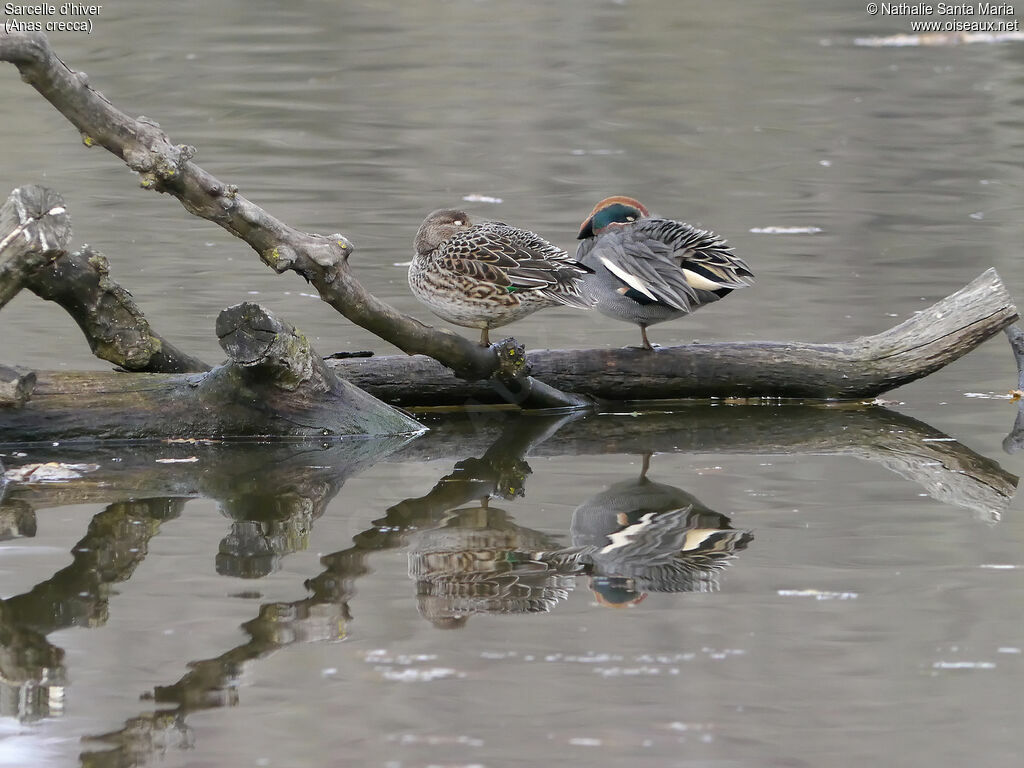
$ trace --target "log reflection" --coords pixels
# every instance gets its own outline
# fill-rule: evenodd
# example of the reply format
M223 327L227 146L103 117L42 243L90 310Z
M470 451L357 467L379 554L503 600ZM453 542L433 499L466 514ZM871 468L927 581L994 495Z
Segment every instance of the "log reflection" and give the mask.
M97 466L77 479L57 484L9 483L0 502L0 537L34 536L36 509L87 502L107 504L73 552L73 563L28 592L0 602L0 712L28 720L60 714L67 679L62 650L46 640L58 628L99 626L106 621L111 584L128 579L146 555L149 539L179 514L186 499L203 495L217 500L231 525L215 559L218 573L257 579L275 569L284 555L307 546L314 522L337 496L346 478L390 450L404 463L454 456L462 459L427 492L392 505L345 548L321 558L322 571L306 581L307 596L292 602L265 602L243 626L245 641L211 658L188 662L185 675L147 695L153 704L115 731L97 737L80 756L83 766L140 766L171 746L190 746L189 713L238 703L243 670L261 657L292 644L342 639L354 621L349 605L376 552L404 549L408 555L411 603L435 627L457 628L476 614L522 614L555 609L582 577L601 603L627 606L651 592L714 591L724 567L751 542L751 534L685 491L657 481L658 458L634 478L610 478L603 489L589 489L575 511L568 536L561 540L517 524L509 512L530 500L526 487L532 471L527 457L610 453L643 456L661 452L789 454L844 454L875 462L919 485L935 498L994 521L1015 493L1017 477L926 424L880 408L765 407L743 408L698 406L659 414L536 416L475 415L437 420L431 432L407 444L362 441L324 446L302 443L237 447L176 444L149 449L122 446L34 447L2 458L13 469L30 462L59 461ZM196 462L155 463L155 458L191 459Z
M682 404L671 410L595 415L572 421L532 452L542 456L667 453L706 453L783 455L845 455L878 464L916 484L939 502L971 511L980 521L997 522L1016 493L1019 477L1003 469L998 462L973 451L945 433L917 419L885 408L845 404L833 406L761 406ZM443 455L456 449L473 450L486 439L474 418L463 418L430 425L434 432L402 449L401 458Z
M30 721L62 714L67 675L63 650L48 641L47 634L69 627L93 628L106 624L112 585L128 580L147 554L149 542L164 523L178 517L187 499L204 496L216 499L232 523L232 531L222 543L216 564L219 572L245 576L267 574L284 554L305 546L311 527L350 476L401 445L401 438L320 444L302 442L240 445L125 445L31 446L5 457L13 477L29 465L53 462L88 468L79 477L60 483L11 482L0 488L0 536L6 539L35 536L37 509L90 502L108 502L107 507L93 518L86 534L72 549L73 563L27 592L0 601L0 715ZM170 712L143 713L111 736L114 748L81 755L85 765L139 765L170 745L186 745L190 737L183 719L189 705ZM315 635L298 635L303 641L335 636L343 621L328 615ZM192 687L208 706L210 693L219 687L211 683ZM219 681L232 667L219 664L214 676ZM233 655L245 658L245 648L234 650ZM228 703L230 699L216 698L214 704ZM246 531L246 538L235 537L240 529ZM271 605L260 616L274 614ZM196 669L198 679L207 670Z
M373 552L407 547L409 551L409 574L416 584L417 606L421 614L439 628L461 627L473 612L526 613L547 610L566 595L572 583L549 569L517 569L507 555L522 549L545 549L558 545L546 534L517 525L506 511L491 505L491 498L512 501L524 495L526 479L532 471L524 457L579 415L522 418L509 421L494 441L478 456L462 460L424 496L407 499L389 508L383 518L373 521L373 527L353 537L353 547L323 558L326 571L306 584L318 594L346 601L352 597L354 577L367 572L366 558Z
M63 663L63 651L48 642L46 634L69 627L97 627L105 624L108 617L108 598L113 584L127 581L146 554L149 540L157 533L162 523L179 516L183 500L160 498L112 504L93 518L86 534L72 549L73 563L27 592L0 601L0 714L28 721L61 714L66 673Z

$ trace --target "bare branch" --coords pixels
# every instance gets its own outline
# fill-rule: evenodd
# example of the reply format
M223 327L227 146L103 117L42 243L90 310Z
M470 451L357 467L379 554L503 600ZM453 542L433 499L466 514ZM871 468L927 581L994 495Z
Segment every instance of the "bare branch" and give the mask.
M191 161L196 149L186 145L174 145L154 121L141 117L135 120L113 106L106 98L89 86L86 75L72 70L57 57L43 33L0 33L0 58L16 65L24 79L81 131L84 144L104 146L139 174L141 186L174 195L190 213L214 222L249 244L267 265L279 273L291 269L306 278L327 302L347 318L410 354L430 355L465 379L486 379L500 369L496 353L450 331L432 328L384 303L368 292L352 275L347 261L354 248L341 234L325 236L302 232L290 227L241 195L236 187L220 181Z
M44 299L54 301L67 311L80 327L94 355L129 371L159 373L199 372L209 370L208 364L180 350L154 331L129 292L110 277L108 261L102 253L86 245L79 251L62 255L33 273L25 282L26 287Z

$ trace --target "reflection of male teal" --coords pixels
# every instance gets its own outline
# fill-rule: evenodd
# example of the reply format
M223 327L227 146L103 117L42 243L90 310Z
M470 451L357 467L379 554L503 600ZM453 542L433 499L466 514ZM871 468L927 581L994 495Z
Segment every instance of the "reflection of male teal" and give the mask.
M733 529L727 517L708 508L692 495L676 487L647 479L650 455L644 457L643 467L639 478L616 483L586 501L574 511L571 524L572 553L590 575L590 587L601 605L622 606L639 603L650 592L714 591L718 589L717 572L727 565L737 551L744 549L754 536L748 531Z

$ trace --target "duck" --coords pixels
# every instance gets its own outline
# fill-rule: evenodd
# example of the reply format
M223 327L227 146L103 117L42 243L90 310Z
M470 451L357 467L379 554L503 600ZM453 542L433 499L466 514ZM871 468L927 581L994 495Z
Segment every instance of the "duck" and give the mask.
M481 330L480 345L489 346L489 331L522 318L542 308L560 305L589 310L594 302L584 295L582 278L593 270L580 264L566 252L532 232L496 221L472 219L464 210L438 209L429 214L420 225L414 240L414 255L409 267L408 280L412 293L436 315L456 325Z
M643 349L654 350L647 336L647 327L685 315L753 283L753 274L744 260L734 255L726 241L713 233L682 222L653 216L643 204L631 197L613 196L599 202L581 224L577 237L580 241L575 259L593 271L585 276L585 291L599 313L640 326Z

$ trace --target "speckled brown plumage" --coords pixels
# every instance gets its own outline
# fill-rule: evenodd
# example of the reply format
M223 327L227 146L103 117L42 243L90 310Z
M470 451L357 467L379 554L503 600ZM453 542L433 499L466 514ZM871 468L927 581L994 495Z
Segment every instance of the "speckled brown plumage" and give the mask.
M563 251L532 232L492 221L473 222L467 212L443 208L428 215L417 232L408 277L410 287L415 296L441 318L457 325L481 329L481 345L489 344L489 329L505 325L545 307L563 305L589 309L593 302L583 296L581 278L591 270L579 264Z

